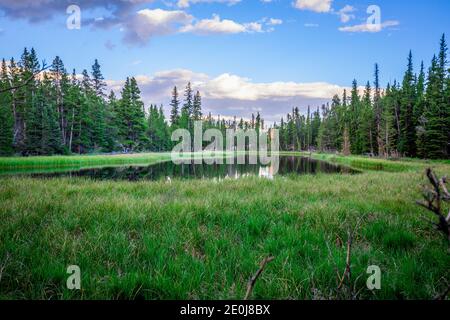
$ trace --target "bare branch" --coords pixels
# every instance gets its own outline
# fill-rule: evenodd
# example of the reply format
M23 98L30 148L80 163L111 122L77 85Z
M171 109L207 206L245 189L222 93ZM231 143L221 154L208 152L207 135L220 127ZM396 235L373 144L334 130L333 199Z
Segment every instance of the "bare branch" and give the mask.
M258 270L249 281L247 287L246 296L245 294L244 300L248 300L253 290L255 284L257 280L264 270L267 264L275 259L274 257L267 257L261 262L260 267Z
M447 177L444 177L439 180L439 184L442 190L443 196L443 200L448 202L449 200L450 202L450 194L447 188L446 189Z
M4 93L9 91L13 91L18 89L24 87L34 79L37 75L50 68L52 66L48 66L44 63L43 62L43 67L39 70L34 73L27 79L22 83L21 84L6 88L2 89L0 89L0 93Z
M430 168L426 169L426 174L434 190L424 189L423 194L425 201L416 201L417 204L434 213L438 218L438 223L432 223L437 227L435 228L445 234L450 243L450 211L447 216L444 216L442 205L442 201L450 201L450 195L446 187L446 177L439 179L436 176Z
M346 277L350 285L351 277L351 250L353 239L353 232L348 231L347 249L346 260L346 267L343 274L341 278L341 281L338 287L339 290L343 285Z

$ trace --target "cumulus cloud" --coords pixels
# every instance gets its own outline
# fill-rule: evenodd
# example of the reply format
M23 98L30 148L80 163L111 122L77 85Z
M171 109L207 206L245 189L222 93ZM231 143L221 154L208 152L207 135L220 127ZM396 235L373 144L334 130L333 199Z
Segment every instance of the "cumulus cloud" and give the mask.
M278 19L273 19L242 23L227 19L221 19L218 15L214 15L210 18L200 20L182 10L144 9L136 12L138 6L154 2L154 0L78 0L77 4L81 8L83 16L83 23L98 28L120 27L120 31L124 31L124 41L131 45L144 45L149 42L152 37L177 33L218 34L254 33L269 31L273 31L273 26L283 23ZM73 2L70 0L0 0L0 12L4 12L7 17L14 18L22 18L32 22L38 22L52 18L55 14L66 15L66 7ZM214 2L232 5L242 0L178 0L179 7L187 7L191 4L203 2L207 3ZM92 10L99 8L108 9L108 14L103 17L91 17L84 15L84 10ZM110 42L104 45L109 49L115 48Z
M198 20L194 17L181 10L144 9L140 11L135 15L126 20L124 24L125 37L125 41L130 44L146 44L152 37L177 33L191 33L200 35L223 34L252 33L273 31L273 28L268 29L263 27L280 24L282 21L278 19L264 19L255 22L241 23L228 19L221 19L219 15L214 14L211 19L202 19Z
M145 44L152 36L165 35L176 32L178 27L181 25L185 25L189 23L193 20L193 16L190 15L183 11L177 10L171 11L159 9L149 10L151 9L145 9L137 12L137 14L129 19L125 23L125 35L124 40L128 43L138 43Z
M145 9L140 11L135 15L128 18L124 24L124 29L125 33L124 40L130 44L146 44L152 37L177 33L192 33L201 35L222 34L252 33L259 32L264 32L263 24L259 22L240 23L227 19L221 19L219 15L215 15L210 19L203 19L199 20L184 11L180 10Z
M310 83L281 82L261 83L255 83L250 79L226 73L210 80L204 85L205 93L207 93L207 97L214 98L224 98L241 100L256 101L265 99L284 100L289 97L300 96L307 98L329 98L341 90L340 86L329 84L324 82Z
M296 0L293 4L295 8L302 10L307 10L316 12L321 13L327 13L331 11L332 0Z
M270 32L274 30L273 26L282 24L284 22L280 19L268 18L264 18L258 21L245 23L240 23L227 19L222 19L215 13L211 19L204 19L196 21L194 23L186 25L180 29L180 32L185 33L189 32L192 33L204 35L213 34L226 34L249 33L253 33Z
M289 112L293 106L299 106L304 111L308 105L316 107L329 101L334 94L342 94L344 87L324 82L299 83L295 82L277 82L261 83L255 82L250 79L233 74L226 73L213 77L203 73L198 73L184 69L157 72L153 76L141 75L136 77L146 104L154 103L166 105L166 112L169 112L168 107L171 91L175 85L181 89L190 81L195 91L200 89L204 102L204 111L215 115L249 117L253 111L261 111L267 121L279 121L280 115ZM108 81L109 87L119 93L124 81Z
M247 32L258 27L252 26L238 23L231 20L225 19L221 20L219 15L213 15L212 19L203 19L196 22L197 23L187 25L181 28L180 32L190 32L198 34L210 34L214 33L225 34L231 34L238 33Z
M361 33L365 32L376 33L381 31L387 28L396 26L400 25L400 22L395 20L390 20L384 22L380 24L372 24L368 23L350 26L341 27L340 26L339 31L343 32L356 33Z

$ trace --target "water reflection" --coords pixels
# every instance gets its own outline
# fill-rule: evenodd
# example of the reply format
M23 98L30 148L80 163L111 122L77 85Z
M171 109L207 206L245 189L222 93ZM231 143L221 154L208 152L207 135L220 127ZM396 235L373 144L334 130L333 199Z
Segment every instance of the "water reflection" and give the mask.
M27 176L42 178L69 177L85 177L97 180L127 180L132 181L147 180L189 179L213 179L217 180L228 179L237 179L249 176L257 176L272 179L276 176L311 174L323 173L330 174L342 173L343 174L351 174L357 172L347 167L341 166L326 162L304 157L288 156L280 156L278 166L272 164L267 166L259 164L227 164L225 160L223 164L194 164L191 162L180 164L175 164L170 161L147 166L133 166L109 167L86 169L65 172L45 173L27 174Z

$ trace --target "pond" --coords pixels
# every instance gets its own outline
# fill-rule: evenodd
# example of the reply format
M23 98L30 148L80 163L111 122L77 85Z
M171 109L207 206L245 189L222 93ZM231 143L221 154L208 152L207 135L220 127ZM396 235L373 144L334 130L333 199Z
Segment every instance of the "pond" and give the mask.
M173 179L237 179L248 176L256 176L270 178L277 176L312 174L322 173L331 174L352 174L357 173L357 171L347 167L334 164L305 157L291 156L279 156L279 170L275 175L273 166L257 164L225 164L211 164L213 165L188 163L180 164L175 164L171 161L154 164L146 166L121 166L94 168L57 172L33 173L21 173L20 176L25 176L37 178L78 177L84 177L96 180L126 180L131 181Z

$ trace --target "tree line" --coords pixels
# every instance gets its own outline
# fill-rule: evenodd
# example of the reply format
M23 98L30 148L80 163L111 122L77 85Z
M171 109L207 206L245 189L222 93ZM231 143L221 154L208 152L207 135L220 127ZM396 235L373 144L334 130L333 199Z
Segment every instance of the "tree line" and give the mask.
M259 113L249 121L213 117L210 112L206 117L202 112L202 99L199 91L194 91L189 82L181 98L176 86L172 92L170 121L166 121L163 106L151 105L146 109L135 77L127 78L118 98L112 90L106 95L106 85L99 62L95 60L90 72L83 70L79 76L74 69L70 75L67 71L61 58L56 56L51 65L44 71L35 50L25 48L18 63L13 58L8 61L2 60L0 74L0 156L17 155L29 156L34 155L73 154L154 151L169 151L176 143L171 141L171 134L175 129L188 129L193 135L194 121L203 120L203 130L218 129L225 135L226 129L234 128L263 130L264 122Z
M410 52L407 61L407 66L402 82L388 83L385 89L381 88L379 78L380 71L377 63L375 67L373 85L368 81L361 95L357 81L353 81L351 92L344 91L342 97L337 95L333 97L331 104L324 105L311 114L309 106L306 116L300 114L297 107L276 126L280 131L280 144L284 150L318 150L326 152L341 152L345 154L366 155L374 155L382 157L398 157L402 156L435 159L450 158L450 71L448 67L446 39L444 34L441 39L439 53L432 58L431 65L426 72L422 61L418 74L414 72L412 52Z
M127 78L118 98L113 91L106 95L107 85L102 74L99 62L95 60L89 73L86 69L79 76L74 69L69 75L60 57L56 57L48 69L43 72L34 49L29 50L25 48L19 61L2 59L0 74L0 155L39 155L155 151L169 151L176 144L170 140L173 131L180 128L189 130L193 137L194 121L203 121L203 130L218 129L225 135L227 129L256 130L258 134L266 128L260 113L254 114L247 120L202 114L202 95L188 84L181 94L176 86L172 91L169 120L165 118L162 105L151 105L146 109L135 77ZM362 94L355 79L351 91L344 90L342 96L335 95L331 102L311 111L309 106L305 115L296 107L274 127L280 130L280 149L293 151L308 150L388 157L450 158L450 70L447 64L447 46L444 34L441 39L439 53L433 57L430 68L426 72L422 61L418 74L414 72L412 52L408 57L406 70L402 81L390 83L383 89L380 84L378 63L375 67L373 85L368 81Z

